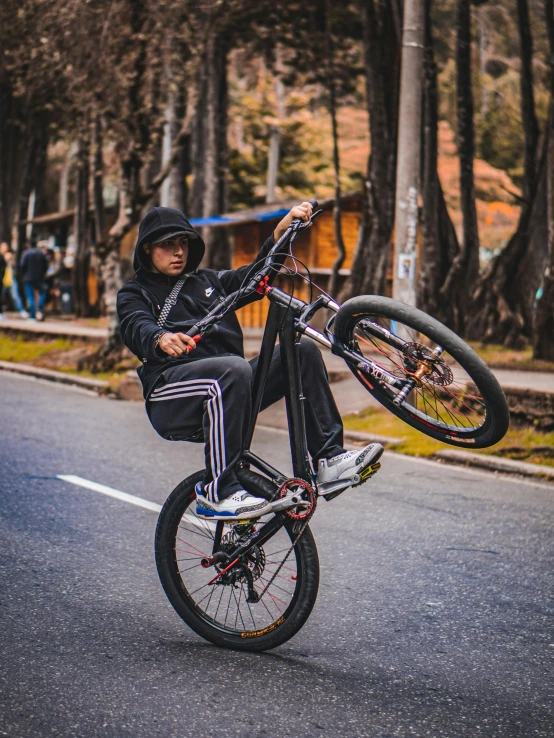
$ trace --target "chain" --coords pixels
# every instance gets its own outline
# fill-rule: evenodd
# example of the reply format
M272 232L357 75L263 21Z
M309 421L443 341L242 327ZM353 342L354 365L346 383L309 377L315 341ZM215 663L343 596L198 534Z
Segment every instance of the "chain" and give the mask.
M307 527L316 509L317 503L317 495L314 499L314 504L312 510L306 518L298 534L294 540L286 555L267 584L259 595L259 601L262 598L277 576L289 557L295 546Z

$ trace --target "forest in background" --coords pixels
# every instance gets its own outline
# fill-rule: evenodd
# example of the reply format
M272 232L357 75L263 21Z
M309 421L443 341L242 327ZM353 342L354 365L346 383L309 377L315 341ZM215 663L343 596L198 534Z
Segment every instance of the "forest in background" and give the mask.
M36 214L57 210L61 177L69 182L67 205L75 208L76 255L74 277L77 313L87 315L86 279L92 251L100 261L103 308L112 319L111 339L103 354L118 350L114 297L123 280L118 245L146 209L162 198L197 218L292 196L321 198L362 189L365 204L352 271L340 298L362 293L383 293L393 236L402 12L402 0L363 0L334 4L326 0L255 5L239 0L176 1L118 0L6 0L0 9L0 240L10 240L15 225L26 219L32 195ZM426 0L425 78L423 95L421 232L422 256L418 304L466 337L513 346L532 341L537 358L554 359L554 205L552 119L554 28L552 0L485 1ZM230 245L222 229L207 231L208 264L217 267L230 265ZM106 208L115 200L119 215L111 229L106 229ZM340 206L334 210L338 256L341 243ZM19 227L19 248L26 233Z

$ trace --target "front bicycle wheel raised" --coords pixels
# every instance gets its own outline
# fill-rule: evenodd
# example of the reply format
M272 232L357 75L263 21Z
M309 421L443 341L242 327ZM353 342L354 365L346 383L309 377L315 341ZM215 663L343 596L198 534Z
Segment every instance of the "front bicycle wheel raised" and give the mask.
M405 422L427 435L451 445L468 448L486 448L501 440L509 427L509 412L505 396L497 380L480 357L457 335L438 321L418 309L396 300L380 296L360 296L347 301L337 314L334 325L335 337L361 355L362 361L348 366L358 379L381 404ZM386 371L380 374L379 367Z
M161 511L156 530L155 547L157 569L164 591L179 616L200 636L219 646L246 651L264 651L278 646L287 641L304 625L315 603L319 581L319 566L316 545L307 525L298 539L298 523L288 519L272 538L250 551L240 567L236 566L222 576L223 565L204 567L201 560L212 556L217 523L199 518L195 512L195 485L204 475L199 472L182 481L168 498ZM231 551L272 516L266 516L250 523L224 523L219 550ZM249 472L249 491L268 500L274 496L275 489L267 479Z

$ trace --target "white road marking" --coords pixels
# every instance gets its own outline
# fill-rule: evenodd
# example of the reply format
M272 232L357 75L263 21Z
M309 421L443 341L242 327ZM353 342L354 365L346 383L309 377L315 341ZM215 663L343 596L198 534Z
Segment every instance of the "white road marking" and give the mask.
M143 508L156 513L161 512L162 506L156 503L150 501L98 483L73 475L56 475L61 480L88 489Z
M163 506L137 496L132 495L124 492L83 478L75 475L57 475L58 479L114 498L137 506L159 514ZM204 530L207 528L212 531L215 531L216 525L210 521L201 520L189 514L182 516L190 523Z

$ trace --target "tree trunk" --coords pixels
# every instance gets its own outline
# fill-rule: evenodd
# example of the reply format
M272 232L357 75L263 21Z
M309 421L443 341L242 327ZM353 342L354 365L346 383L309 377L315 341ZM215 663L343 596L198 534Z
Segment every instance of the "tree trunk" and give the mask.
M385 0L376 6L373 0L360 0L366 93L368 102L371 151L369 158L360 226L350 275L340 296L341 300L363 293L384 294L390 257L395 202L396 156L401 28L398 21L398 8L393 0Z
M519 33L521 62L520 77L521 96L520 100L524 137L525 165L523 190L524 196L517 229L505 248L488 266L479 279L471 300L470 319L468 326L468 336L490 343L499 343L511 347L519 346L532 335L532 306L539 279L537 272L545 249L533 235L540 226L536 220L538 213L544 212L546 185L540 186L539 179L545 176L542 172L546 157L546 149L541 156L541 164L536 163L539 132L535 111L532 68L533 46L530 31L527 0L518 0Z
M521 70L520 77L521 110L524 134L524 173L523 196L524 200L530 203L536 189L537 163L537 153L539 137L539 128L535 110L532 61L533 63L533 43L530 28L529 10L527 0L517 0L518 26L520 41Z
M275 201L276 197L275 193L277 185L280 155L280 144L281 138L280 127L285 116L285 108L284 104L285 96L285 89L282 80L276 75L274 84L277 101L277 115L278 121L272 125L270 132L270 140L268 158L266 202L271 203ZM280 67L280 60L278 55L278 62Z
M333 264L329 281L328 292L332 297L336 297L339 273L345 260L346 253L342 231L341 216L341 199L339 142L337 119L337 108L334 61L334 49L328 20L329 0L325 0L324 7L324 33L326 56L326 76L329 110L332 126L334 180L335 198L333 210L333 219L337 256Z
M441 299L440 291L455 257L459 251L458 239L447 208L437 170L438 154L438 116L437 67L434 56L431 16L431 8L432 0L426 0L425 7L425 34L422 147L423 151L422 162L422 248L417 300L418 306L450 327L455 323L450 301Z
M42 120L44 125L36 124L37 133L29 139L27 153L24 162L23 176L19 192L19 210L17 214L19 219L17 257L19 262L25 241L32 235L32 224L29 229L24 222L29 219L29 205L33 191L35 191L34 200L37 201L37 192L41 192L46 166L46 155L48 144L48 128L46 120ZM34 216L34 207L32 212Z
M475 284L479 273L479 241L473 170L474 154L474 125L471 68L471 16L469 0L456 0L456 30L457 34L456 57L457 103L457 128L460 165L460 190L463 225L463 238L461 247L452 264L440 292L441 301L450 300L453 312L453 329L461 335L465 333L471 287Z
M29 121L24 121L20 100L14 97L12 88L3 66L3 60L0 55L0 242L6 241L10 243L12 239L12 229L20 214L20 200L24 179L29 170L27 165L32 137L29 131Z
M85 126L85 130L81 133L78 142L76 169L77 173L75 189L75 205L74 226L75 250L73 272L73 301L74 311L77 317L89 317L89 309L88 280L90 264L90 229L89 206L89 182L90 178L88 126Z
M425 0L405 0L404 9L399 114L396 185L394 252L393 269L393 298L415 306L416 302L416 276L419 190L420 186L421 152L421 132L423 53L425 38Z
M227 196L228 155L227 144L227 111L228 103L227 80L227 51L225 39L212 33L207 41L205 55L206 72L205 77L206 87L204 91L206 102L204 164L204 189L202 195L202 217L206 218L216 215L220 215L226 210ZM203 228L202 233L206 246L206 254L204 262L209 268L218 269L230 268L231 262L230 245L225 228Z
M545 15L550 52L550 71L551 93L550 112L548 132L548 147L546 172L547 224L547 241L548 249L542 281L535 308L534 317L533 352L534 358L554 361L554 4L553 0L545 0Z
M183 90L172 71L172 60L170 59L166 65L167 99L163 141L162 146L162 166L166 165L171 155L173 144L180 130L180 122L184 115L184 107L185 109ZM171 168L170 172L163 184L160 191L160 205L184 210L186 206L185 164L184 157L181 155Z

